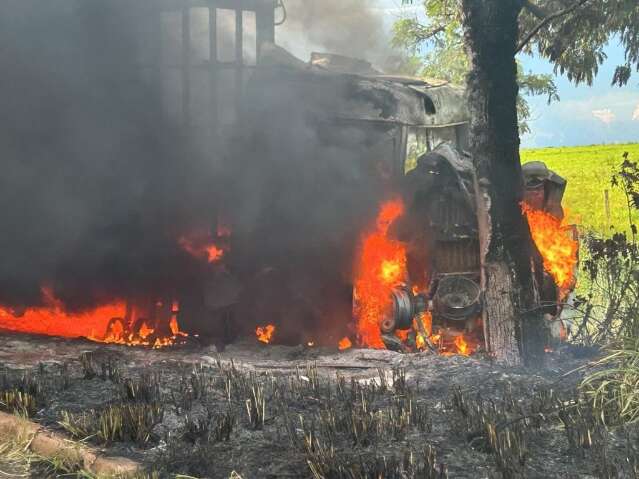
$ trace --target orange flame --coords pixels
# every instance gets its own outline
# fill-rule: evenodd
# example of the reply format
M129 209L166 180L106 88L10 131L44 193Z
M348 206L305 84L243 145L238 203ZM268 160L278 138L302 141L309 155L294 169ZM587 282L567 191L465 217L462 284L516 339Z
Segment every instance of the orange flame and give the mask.
M179 325L176 317L174 316L173 315L169 321L169 327L173 335L176 336L184 334L180 332Z
M264 327L256 327L256 334L258 341L263 342L261 343L269 344L272 340L275 330L275 326L270 324Z
M346 350L351 348L352 347L352 343L350 339L348 337L344 337L339 341L338 346L339 350Z
M211 244L206 247L206 250L209 264L210 263L214 263L219 261L223 258L224 254L224 251L220 248L218 248L215 244Z
M455 338L454 344L457 350L457 353L464 356L470 356L471 352L471 348L469 344L467 343L463 335L460 335Z
M155 330L147 325L144 321L138 333L139 337L143 340L147 339L150 335L154 333Z
M357 330L359 342L363 346L378 349L386 348L381 337L380 322L387 313L392 304L391 295L392 288L405 279L406 273L406 250L403 244L387 237L389 226L404 213L404 206L401 200L397 199L386 202L382 205L377 218L375 230L365 235L361 241L360 252L355 269L356 273L354 287L355 316L357 320Z
M209 263L216 263L222 260L225 254L224 249L215 244L213 241L208 238L194 238L183 236L178 241L181 248L195 258L204 259Z
M420 315L414 319L413 328L416 332L416 336L415 341L417 350L422 351L426 350L428 346L427 342L427 338L432 336L432 314L429 312L425 312ZM433 341L431 337L431 342Z
M84 338L97 342L127 345L132 346L150 346L157 348L168 346L174 344L178 336L188 336L180 331L176 317L172 317L172 335L164 337L154 336L155 328L150 327L147 322L143 322L137 332L128 331L125 321L127 306L126 301L117 301L99 306L90 311L76 312L67 311L62 302L55 297L50 289L42 288L44 306L29 308L19 314L8 308L0 306L0 329L18 332L70 338Z
M535 209L524 203L522 209L528 220L532 237L543 259L544 267L553 278L560 289L565 290L574 286L575 278L575 270L578 260L579 243L572 236L572 229L559 219L544 211Z
M408 329L409 330L396 330L395 332L395 336L401 341L405 343L407 341L412 330Z

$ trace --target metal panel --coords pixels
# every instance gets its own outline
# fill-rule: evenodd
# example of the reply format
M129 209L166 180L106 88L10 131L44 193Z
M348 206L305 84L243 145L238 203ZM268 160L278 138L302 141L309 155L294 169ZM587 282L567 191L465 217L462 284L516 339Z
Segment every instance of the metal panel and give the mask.
M153 24L144 36L149 39L146 44L155 46L139 62L139 68L146 71L148 78L164 90L163 100L176 120L180 115L184 128L205 128L213 139L220 125L220 111L222 100L230 99L226 107L228 119L236 115L228 111L232 103L238 107L242 98L243 87L249 74L244 69L253 67L244 60L245 38L255 39L255 53L250 57L259 56L261 42L274 42L274 1L268 0L126 0L133 14ZM220 11L232 11L236 19L228 18L228 46L225 50L218 36L222 30L218 24L220 20ZM192 34L197 31L193 18L202 19L205 13L196 13L195 9L208 11L208 40L204 40L199 36L193 38ZM244 12L251 12L251 31L247 36ZM195 107L200 97L210 111L207 115ZM226 71L233 79L232 83L227 81L225 87L220 76ZM220 59L217 54L221 47L227 53L226 58ZM201 92L203 86L208 93L208 99ZM172 21L167 26L166 19L170 17ZM209 43L203 47L201 41ZM206 56L207 45L210 52Z

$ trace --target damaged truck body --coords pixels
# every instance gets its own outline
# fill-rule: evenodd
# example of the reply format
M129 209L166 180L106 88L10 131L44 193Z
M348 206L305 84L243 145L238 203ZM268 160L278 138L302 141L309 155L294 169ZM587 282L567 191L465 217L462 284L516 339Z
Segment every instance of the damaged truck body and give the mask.
M248 84L241 109L242 127L248 134L244 142L254 141L256 131L266 146L281 140L262 136L295 132L301 122L320 139L324 148L350 152L345 157L350 163L354 175L382 191L401 195L406 213L393 224L389 234L407 245L408 276L392 290L392 306L385 317L379 317L379 325L386 347L398 349L395 332L416 328L415 319L427 313L432 317L431 331L474 334L483 344L481 272L475 193L475 176L472 158L468 154L469 115L464 89L444 82L430 82L415 78L387 76L375 71L369 63L336 55L314 54L308 63L299 60L277 46L269 43L262 45L259 62ZM543 163L533 163L523 167L527 203L559 218L563 216L561 204L566 181L547 169ZM327 300L320 295L298 293L304 308L320 325L326 316L352 317L353 292L352 271L331 277L330 282L342 282L332 292L341 291L341 313L326 309ZM558 304L560 294L551 276L546 274L543 289L543 304ZM287 118L284 125L272 130L263 125ZM554 320L560 315L559 307L549 307L549 319ZM325 161L308 150L308 163ZM289 298L298 285L285 286ZM273 281L284 284L288 280L273 276ZM294 273L292 283L304 283ZM268 264L271 272L279 266Z

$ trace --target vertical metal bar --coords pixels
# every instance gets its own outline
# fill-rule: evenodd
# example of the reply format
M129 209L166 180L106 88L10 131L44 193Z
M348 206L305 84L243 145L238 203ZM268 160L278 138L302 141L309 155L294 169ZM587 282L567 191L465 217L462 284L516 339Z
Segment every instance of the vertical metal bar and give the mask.
M397 157L393 166L393 172L398 178L403 177L405 173L407 153L408 127L404 125L400 126L399 143L399 147L397 151Z
M219 112L218 101L218 58L217 35L217 8L213 6L209 8L209 78L210 100L210 118L211 138L214 139L218 131Z
M257 59L259 60L260 53L262 44L267 43L275 43L275 19L274 2L270 2L266 1L262 7L256 9L256 25L257 33L256 31L257 43Z
M239 8L235 10L236 14L235 49L235 63L236 67L235 90L235 107L236 115L239 115L242 95L242 93L244 86L244 55L243 40L244 36L243 21L243 10Z
M181 54L182 86L182 113L184 126L188 128L191 123L190 113L191 93L191 63L190 46L191 42L190 23L190 7L182 8L182 50Z

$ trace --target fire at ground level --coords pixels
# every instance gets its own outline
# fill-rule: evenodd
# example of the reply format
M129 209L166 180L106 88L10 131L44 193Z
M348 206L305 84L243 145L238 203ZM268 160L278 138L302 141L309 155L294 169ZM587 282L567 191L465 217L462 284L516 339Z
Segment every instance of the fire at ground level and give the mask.
M385 325L398 307L397 287L409 283L407 245L389 236L388 230L395 221L403 215L405 206L400 199L389 201L381 206L374 229L363 235L357 259L354 292L355 333L352 338L344 337L335 344L342 351L355 345L377 349L391 348L406 351L436 351L444 355L457 354L468 356L481 349L481 323L473 329L433 328L433 318L427 307L427 289L422 291L416 284L408 291L404 285L400 290L408 301L422 301L421 311L411 311L407 326L402 329L393 322L391 326ZM189 337L179 326L179 302L173 301L169 304L155 302L145 309L137 308L128 301L116 301L85 312L69 314L49 289L43 289L45 306L18 311L0 307L0 329L18 332L75 338L83 338L98 342L157 348L171 346ZM523 212L528 218L533 238L544 259L544 266L559 288L568 291L573 287L578 245L569 235L570 228L551 214L523 205ZM256 341L267 344L273 343L276 338L276 325L256 326ZM222 258L222 250L212 245L200 250L189 247L190 251L205 255L209 262L216 262ZM305 346L314 347L315 341L309 340Z
M478 310L472 309L470 316L462 315L466 327L433 327L431 284L425 287L410 283L408 245L389 235L389 229L404 215L405 205L401 199L393 199L381 205L374 228L363 234L356 260L353 295L355 320L352 338L344 337L335 344L341 351L354 345L377 349L387 348L405 351L435 351L445 355L458 354L467 356L482 349L481 320ZM17 310L0 306L0 329L18 332L75 338L85 338L97 342L161 348L186 340L188 333L180 330L179 321L180 309L178 301L155 301L141 306L120 300L81 313L69 313L49 289L43 288L44 307ZM524 204L522 210L529 222L533 239L542 255L546 271L558 288L560 297L566 295L574 286L578 247L577 241L570 236L571 230L562 220L549 213ZM222 259L224 251L213 244L202 243L197 249L189 242L185 249L196 256L200 256L210 263L216 263ZM255 328L256 340L269 345L277 340L277 325L267 324ZM459 291L446 283L466 281L472 289L475 283L462 277L445 277L437 286L440 298L445 295L440 291L452 288L448 296L461 296ZM474 301L461 297L456 300L459 311L475 308ZM306 341L306 346L327 345L323 337L316 342L313 338Z
M392 351L352 349L338 353L333 349L273 346L268 347L254 342L232 345L223 352L184 345L155 350L24 335L0 335L0 393L5 400L9 391L24 390L36 398L30 417L46 427L70 436L94 432L92 420L126 406L154 413L140 424L143 434L135 440L129 428L106 443L97 434L86 441L105 448L106 455L128 457L161 474L162 478L180 474L218 479L231 477L234 470L243 478L313 478L312 467L333 468L340 466L376 472L385 463L385 477L430 477L392 474L411 450L415 466L423 469L424 447L437 457L430 460L435 468L443 467L451 478L499 477L507 473L533 478L576 478L597 477L602 467L617 467L622 478L637 461L628 442L639 432L634 425L626 431L606 431L589 423L587 410L578 415L561 414L561 407L576 398L574 388L587 370L569 374L587 361L581 350L566 346L548 355L547 369L532 371L521 368L505 368L473 358L427 354L400 354ZM491 446L490 436L481 431L492 425L497 427L499 445ZM28 477L48 478L47 473L33 469ZM534 414L543 411L543 421ZM313 447L304 446L312 437Z

